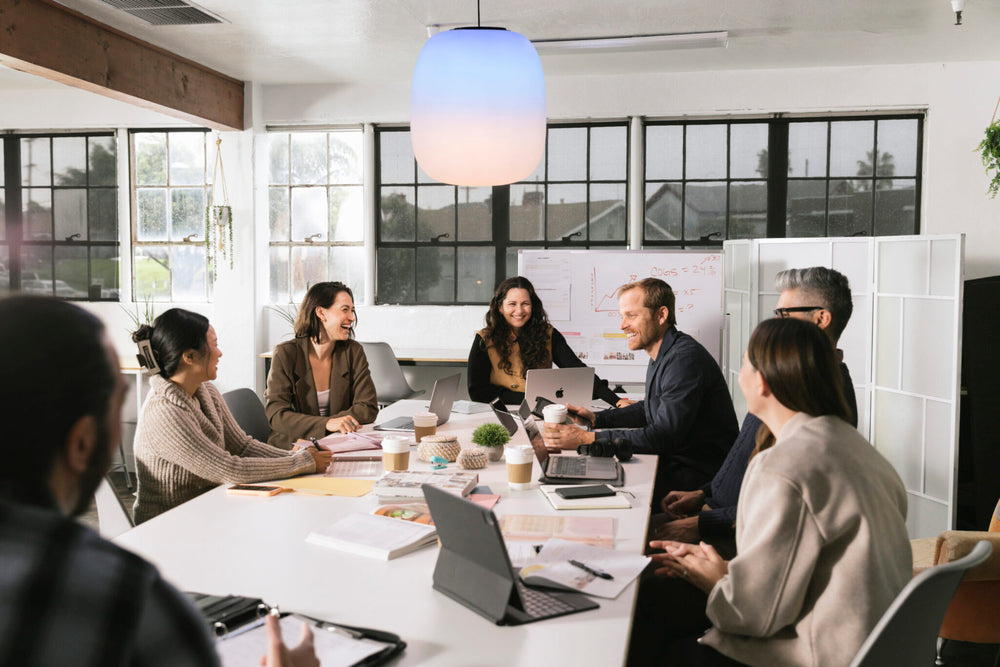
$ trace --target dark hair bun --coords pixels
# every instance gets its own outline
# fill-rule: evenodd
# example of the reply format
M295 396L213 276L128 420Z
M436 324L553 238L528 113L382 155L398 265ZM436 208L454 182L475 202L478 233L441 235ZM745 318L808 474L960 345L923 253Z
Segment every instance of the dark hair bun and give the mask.
M154 328L147 324L142 324L131 334L132 341L138 343L139 341L151 339L154 332Z

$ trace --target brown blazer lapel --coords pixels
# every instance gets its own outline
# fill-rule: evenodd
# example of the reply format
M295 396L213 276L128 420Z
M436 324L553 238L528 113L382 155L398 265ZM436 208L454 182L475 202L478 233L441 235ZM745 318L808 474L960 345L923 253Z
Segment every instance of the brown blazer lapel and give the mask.
M296 380L294 389L299 411L305 414L318 415L319 411L315 385L310 364L308 358L310 343L308 338L298 338L298 353L295 365Z

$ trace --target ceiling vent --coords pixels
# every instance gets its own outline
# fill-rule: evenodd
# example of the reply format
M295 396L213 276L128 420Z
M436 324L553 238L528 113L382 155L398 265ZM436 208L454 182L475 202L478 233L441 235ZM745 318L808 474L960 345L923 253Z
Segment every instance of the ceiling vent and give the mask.
M182 0L101 0L102 2L125 12L150 24L159 26L222 23L221 19Z

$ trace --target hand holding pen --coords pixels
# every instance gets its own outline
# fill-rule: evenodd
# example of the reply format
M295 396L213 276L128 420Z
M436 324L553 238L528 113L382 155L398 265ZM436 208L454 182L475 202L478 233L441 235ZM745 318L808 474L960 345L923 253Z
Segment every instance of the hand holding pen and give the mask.
M333 458L333 453L320 447L316 438L310 438L313 447L307 450L313 457L315 464L315 471L320 473L325 472L331 463Z

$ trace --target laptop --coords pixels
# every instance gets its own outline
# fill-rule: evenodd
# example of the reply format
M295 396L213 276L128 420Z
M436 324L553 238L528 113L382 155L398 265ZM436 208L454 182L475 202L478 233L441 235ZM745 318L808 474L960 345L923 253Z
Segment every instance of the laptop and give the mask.
M544 592L525 586L513 569L494 512L465 499L430 485L424 485L423 490L441 545L433 576L433 588L469 608L498 625L518 625L597 608L597 603L578 593Z
M518 410L521 419L543 473L541 480L546 483L565 484L579 484L597 481L609 482L620 487L624 482L624 471L621 466L613 457L603 457L564 455L550 456L539 430L538 421L532 413L525 399ZM495 401L491 405L498 419L512 437L517 431L517 422L500 401Z
M537 397L541 396L555 403L570 404L577 406L590 406L592 401L594 378L594 369L590 367L575 367L571 368L537 369L528 370L526 375L525 396L533 405Z
M436 380L431 395L428 411L437 414L437 425L440 426L448 421L458 389L461 374L456 374ZM413 417L400 416L374 426L374 430L397 431L414 431Z

